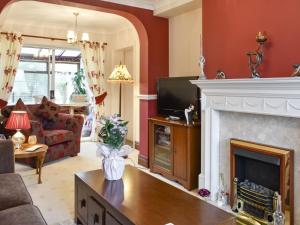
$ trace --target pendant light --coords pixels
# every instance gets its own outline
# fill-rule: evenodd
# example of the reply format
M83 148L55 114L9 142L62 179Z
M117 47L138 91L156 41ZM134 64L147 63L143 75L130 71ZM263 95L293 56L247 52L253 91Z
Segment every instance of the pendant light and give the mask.
M70 44L76 44L78 41L78 18L79 14L78 12L74 12L73 14L75 17L75 19L74 30L69 30L67 33L67 42ZM82 36L81 41L86 42L90 41L89 40L89 34L85 32L81 34L83 35Z

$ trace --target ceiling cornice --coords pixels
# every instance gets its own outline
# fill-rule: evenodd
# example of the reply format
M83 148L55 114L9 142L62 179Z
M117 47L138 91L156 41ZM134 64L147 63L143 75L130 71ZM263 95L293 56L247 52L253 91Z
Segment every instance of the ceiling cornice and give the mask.
M194 9L200 8L202 5L202 0L161 0L156 2L154 11L154 15L157 16L169 18Z
M202 1L204 0L102 0L104 1L118 4L136 7L145 9L152 10L155 16L169 18L180 14L194 9L202 7Z
M115 3L124 5L136 7L150 10L154 10L155 6L155 2L150 0L103 0L103 1Z

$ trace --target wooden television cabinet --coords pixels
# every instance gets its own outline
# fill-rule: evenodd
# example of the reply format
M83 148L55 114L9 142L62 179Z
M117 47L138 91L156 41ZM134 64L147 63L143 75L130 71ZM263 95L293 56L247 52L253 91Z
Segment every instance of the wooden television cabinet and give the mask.
M151 172L158 173L169 179L177 182L184 186L186 189L191 190L198 187L198 174L200 173L201 149L201 129L200 124L192 125L187 125L185 121L176 121L168 120L163 117L157 116L155 117L149 118L149 150L150 168Z

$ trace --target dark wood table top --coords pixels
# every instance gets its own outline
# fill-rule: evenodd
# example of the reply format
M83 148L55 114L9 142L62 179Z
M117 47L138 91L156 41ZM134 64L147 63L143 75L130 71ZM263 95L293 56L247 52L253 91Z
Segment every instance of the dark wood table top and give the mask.
M111 181L105 180L102 170L78 173L75 175L96 193L118 211L125 216L136 225L164 225L171 222L175 225L225 225L234 224L234 216L207 203L154 177L131 166L127 166L124 173L123 179L118 181Z

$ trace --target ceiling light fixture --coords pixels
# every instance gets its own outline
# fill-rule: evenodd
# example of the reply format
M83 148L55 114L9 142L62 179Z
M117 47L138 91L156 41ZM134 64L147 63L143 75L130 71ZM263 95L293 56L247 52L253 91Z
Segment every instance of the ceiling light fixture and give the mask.
M74 12L73 14L75 17L75 21L74 30L69 30L67 33L67 42L70 44L75 44L79 41L78 38L79 34L78 29L78 18L79 14L78 12ZM85 42L89 41L89 34L85 32L83 33L82 34L81 41Z

